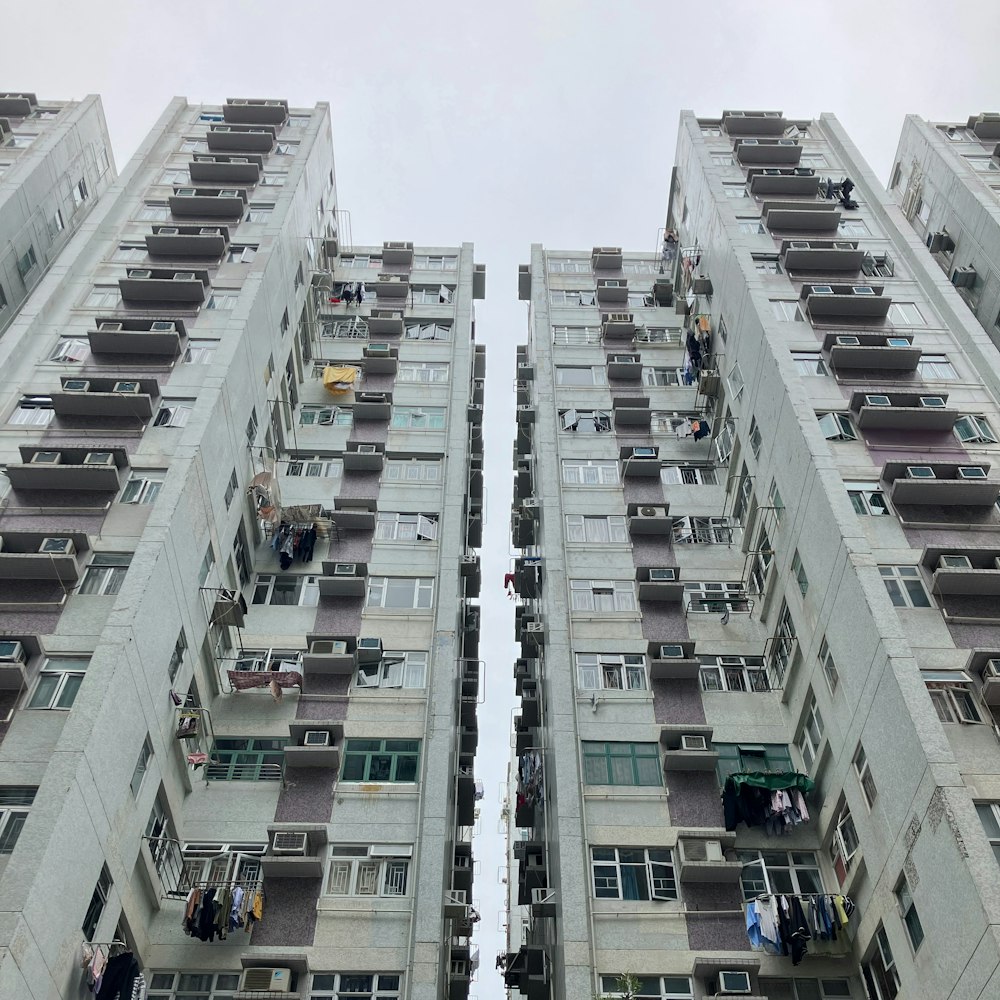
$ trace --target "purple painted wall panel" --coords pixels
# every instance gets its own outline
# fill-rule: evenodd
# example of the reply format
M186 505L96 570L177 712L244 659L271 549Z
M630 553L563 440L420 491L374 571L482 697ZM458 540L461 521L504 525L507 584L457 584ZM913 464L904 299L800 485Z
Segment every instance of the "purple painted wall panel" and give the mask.
M687 723L705 724L706 719L699 682L695 680L661 680L651 682L654 699L655 722L662 725Z
M641 603L642 619L642 634L648 640L658 642L677 642L687 640L689 636L686 620L680 602L645 601Z
M379 489L381 473L375 472L346 471L342 479L338 498L361 499L378 499Z
M317 767L297 768L285 767L285 785L281 791L275 811L274 820L280 822L328 823L331 816L337 772L336 768L321 768Z
M666 774L666 784L668 791L668 808L671 826L702 828L718 828L725 825L719 789L714 771L696 771L692 772L672 771Z
M734 910L732 915L708 914L702 918L689 913L687 920L689 948L694 951L752 951L746 932L745 918L742 912L742 896L738 884L734 886L707 883L686 885L684 889L684 899L689 910Z
M352 635L356 636L360 633L364 598L333 598L321 597L318 605L313 631L338 635Z
M247 942L257 946L311 946L314 941L317 913L315 904L318 899L322 883L322 879L284 878L266 879L265 888L266 901L261 922L255 926Z

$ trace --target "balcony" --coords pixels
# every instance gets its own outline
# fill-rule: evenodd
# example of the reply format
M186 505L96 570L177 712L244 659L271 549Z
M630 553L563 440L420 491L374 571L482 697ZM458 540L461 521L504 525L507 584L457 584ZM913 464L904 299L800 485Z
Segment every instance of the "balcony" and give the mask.
M628 428L630 432L634 428L648 430L651 425L651 412L649 398L644 396L633 396L631 397L616 397L612 400L614 428Z
M781 247L781 255L786 271L799 271L815 273L839 272L860 273L865 254L859 247L856 240L783 240Z
M163 268L147 269L128 269L126 277L118 280L123 302L126 306L149 308L149 304L174 304L199 306L205 302L210 281L208 272L203 270L187 271Z
M691 641L664 643L651 641L648 648L649 667L651 680L697 680L700 674L701 664L695 653L695 643Z
M596 292L598 305L603 308L625 305L628 301L628 282L624 279L597 278Z
M627 505L628 527L630 535L672 535L673 519L669 515L669 505L651 505L631 503Z
M414 252L413 242L395 241L383 242L382 256L383 262L387 265L398 265L412 267Z
M64 584L75 584L81 576L80 558L90 551L88 534L71 531L59 531L54 529L45 533L7 530L3 532L3 547L0 551L0 580L54 580Z
M342 456L344 472L381 472L383 468L385 459L385 443L366 443L353 440L349 440Z
M742 111L724 110L722 114L722 127L729 136L782 136L788 126L788 122L781 111Z
M0 116L21 118L28 117L37 106L37 96L32 93L2 93L0 97Z
M53 409L57 416L135 417L140 420L148 420L153 414L153 400L159 395L157 379L153 378L122 380L106 378L81 379L61 377L62 390L51 394Z
M618 247L594 247L591 254L591 265L593 270L621 270L623 262L623 257L622 248Z
M302 657L302 666L307 678L318 675L352 676L356 668L356 640L350 636L338 636L322 633L310 633L306 636L307 648Z
M642 377L642 362L639 354L614 354L608 356L607 365L607 378L639 382Z
M736 834L719 829L698 830L683 830L678 833L677 848L678 879L683 884L697 883L734 884L739 881L744 864L736 858L734 849Z
M283 823L267 826L269 844L267 853L260 857L261 871L265 878L303 878L318 879L322 877L326 862L327 827L319 824Z
M364 597L367 592L367 582L368 572L366 563L338 562L323 560L323 575L318 579L319 593L325 597Z
M398 370L398 363L399 349L386 343L369 343L363 347L362 353L365 359L364 368L366 374L396 374ZM372 326L369 322L369 332Z
M819 192L820 179L811 168L786 167L764 168L754 167L747 170L750 195L756 197L779 195L801 197L816 197Z
M195 217L226 218L238 221L242 219L248 200L246 188L219 189L212 188L178 187L168 199L171 214L176 217Z
M223 256L229 243L229 231L226 227L172 226L156 225L151 233L146 235L145 240L147 250L150 255L187 258L210 258L217 261Z
M274 147L276 132L274 126L247 125L212 125L206 136L209 151L244 151L264 153L270 153Z
M367 319L369 335L392 337L402 337L404 330L404 322L402 310L398 308L380 308L372 310Z
M295 720L289 723L289 729L292 742L284 747L285 766L289 768L316 767L335 769L339 768L340 754L340 746L343 740L343 725L338 722L314 720Z
M363 530L374 531L378 503L374 500L355 500L337 497L334 501L334 508L333 521L338 530Z
M31 446L22 446L18 448L23 462L8 464L6 470L8 480L14 490L61 490L107 492L117 492L121 485L120 472L129 466L128 454L122 447L100 451L83 448L63 448L47 451Z
M353 417L355 421L388 421L391 414L392 402L392 393L384 393L360 392L355 394L353 408Z
M796 140L784 139L744 139L736 143L735 150L738 163L743 166L752 164L797 165L801 159L802 148Z
M257 124L280 125L287 121L288 113L288 102L284 100L240 99L229 98L223 108L223 115L226 122L240 124Z
M191 180L195 182L220 183L234 183L240 185L256 185L259 181L263 166L263 157L259 155L234 156L201 154L194 156L188 167Z
M824 349L828 351L831 363L837 369L863 369L893 371L915 371L920 360L921 349L913 345L911 336L893 336L860 332L852 334L828 334L824 340Z
M891 484L890 495L894 505L907 505L991 507L995 504L1000 493L1000 481L988 478L990 463L971 465L936 462L920 465L921 459L914 459L912 463L888 462L883 466L882 479Z
M880 429L951 431L960 414L958 410L947 407L947 394L931 396L912 393L877 393L855 392L851 398L850 408L857 416L857 426L863 430Z
M1000 139L1000 115L993 113L984 113L977 116L970 116L967 125L981 141L995 141Z
M409 276L401 274L379 273L375 281L367 286L381 299L389 298L402 299L408 295L410 286Z
M713 730L711 726L691 724L661 726L660 742L663 749L663 771L710 771L714 773L719 757L719 753L712 748L711 743Z
M931 572L932 592L936 595L981 596L1000 596L1000 549L989 549L977 547L943 547L929 546L924 548L921 558L921 565Z
M772 233L781 231L809 233L816 232L837 232L842 215L834 202L818 201L789 202L777 201L764 202L762 220L764 224Z
M811 318L822 323L839 323L861 320L865 322L879 322L885 319L892 301L890 296L883 295L884 286L808 284L802 287L801 297Z
M639 567L636 571L638 597L640 601L680 602L684 593L684 585L678 578L680 573L676 567Z

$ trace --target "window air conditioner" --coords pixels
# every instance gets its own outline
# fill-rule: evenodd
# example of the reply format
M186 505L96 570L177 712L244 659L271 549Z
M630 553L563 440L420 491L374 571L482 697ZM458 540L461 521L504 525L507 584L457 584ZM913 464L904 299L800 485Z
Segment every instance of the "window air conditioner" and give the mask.
M957 477L960 479L987 479L987 473L985 468L977 466L962 466L957 468Z
M673 568L654 568L649 570L649 582L671 582L676 580L676 570Z
M817 295L830 295L834 294L832 286L826 285L813 285L811 288L810 294Z
M366 353L368 357L375 356L389 356L390 350L390 345L387 343L370 343L367 347Z
M865 395L865 405L872 406L892 406L889 396L885 395Z
M172 280L185 281L191 281L195 280L195 276L194 272L175 272L172 277Z
M261 968L249 968L243 971L240 983L240 992L281 993L289 993L291 989L291 970L287 968Z
M335 563L333 574L335 576L348 576L352 577L356 575L357 564L353 563Z
M347 655L347 645L346 641L340 640L314 640L310 645L309 653L320 655Z
M741 145L756 146L760 144L757 139L745 139L741 141Z
M807 250L811 249L811 245L809 241L790 241L789 244L788 249L795 250Z
M383 403L387 402L387 397L385 393L370 393L362 393L358 395L357 400L358 402L367 403Z
M684 658L684 650L682 645L678 644L665 644L660 646L659 651L659 658L663 659Z
M327 731L321 730L305 731L303 742L303 746L325 747L330 745L331 734Z
M57 451L41 451L35 453L31 460L31 464L50 464L55 465L61 463L61 453Z
M933 253L940 252L944 244L946 234L942 232L932 232L927 235L926 240L926 244L929 250Z
M272 837L271 853L275 855L291 855L304 856L307 848L307 834L303 832L283 831L275 831Z
M175 195L183 197L192 197L196 196L197 192L196 188L185 187L175 189Z
M842 346L860 346L860 341L858 337L841 335L842 336L837 336L836 341L837 345Z
M853 243L844 241L835 241L833 244L833 249L844 250L852 250L856 249Z
M656 447L641 447L633 447L631 451L631 457L643 459L648 458L657 458L658 454L658 451Z
M852 291L854 295L874 295L875 293L874 288L870 286L852 286Z
M153 321L150 326L150 332L176 332L176 324L171 321Z
M627 323L632 322L632 313L609 313L606 317L607 322Z
M951 568L960 569L972 569L971 561L968 556L953 554L951 555L940 555L938 563L937 569L947 569Z
M224 198L236 198L240 197L240 192L235 189L225 189L218 191L217 197Z
M683 734L681 737L681 749L687 751L705 751L709 750L706 736L695 734Z
M39 553L43 554L62 555L72 555L76 552L72 538L56 537L44 538L39 549Z
M983 678L1000 679L1000 659L992 658L986 661L983 670Z
M906 472L907 478L914 479L936 479L935 473L933 468L928 466L915 466L906 468Z
M92 452L86 454L83 463L85 465L91 465L110 466L114 464L114 456L113 452Z
M22 643L17 641L0 641L0 662L18 662L25 663L27 658Z
M744 971L720 971L718 975L717 993L725 995L751 994L750 977L749 973Z
M611 362L616 363L635 364L639 364L639 358L633 355L612 355L610 358Z
M199 235L204 236L220 236L222 231L218 228L201 228Z
M395 250L413 250L413 242L395 241L384 242L384 249Z
M357 641L357 659L359 664L368 664L380 661L383 655L383 651L381 639L376 637L360 637Z
M779 139L777 142L778 145L789 146L795 146L799 145L798 141L794 139Z
M666 509L663 507L645 506L638 507L637 516L644 518L666 518Z
M140 383L137 381L119 381L114 383L113 392L127 394L138 394L140 390Z
M152 278L152 271L148 269L129 269L127 272L127 276L131 279L148 279Z
M715 862L721 862L725 860L724 852L721 841L717 840L704 840L703 845L706 861Z
M943 397L937 396L923 396L919 397L919 407L932 408L939 408L945 406L945 401Z
M63 391L70 392L88 392L90 388L90 381L81 379L67 379L62 384Z
M378 452L377 446L373 444L359 444L355 450L357 454L377 454Z
M216 132L226 132L226 133L230 132L230 127L223 125L215 125L211 131Z
M893 347L905 347L907 348L911 346L911 342L909 339L902 337L891 337L886 339L886 346Z
M115 333L123 331L123 324L119 322L101 322L98 326L98 330L101 332Z
M172 236L179 235L179 229L176 227L160 227L157 231L157 235L170 235Z
M765 168L762 173L767 176L782 176L782 171L778 168Z
M976 281L977 273L975 268L971 266L958 267L954 270L951 278L952 284L956 287L973 287Z

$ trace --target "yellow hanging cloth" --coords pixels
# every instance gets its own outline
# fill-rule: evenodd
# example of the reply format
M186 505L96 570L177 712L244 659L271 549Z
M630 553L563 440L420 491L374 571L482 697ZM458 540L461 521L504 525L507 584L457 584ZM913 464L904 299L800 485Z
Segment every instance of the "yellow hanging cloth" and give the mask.
M346 367L328 366L324 368L322 379L324 387L333 394L338 395L350 392L354 387L359 371L353 367Z

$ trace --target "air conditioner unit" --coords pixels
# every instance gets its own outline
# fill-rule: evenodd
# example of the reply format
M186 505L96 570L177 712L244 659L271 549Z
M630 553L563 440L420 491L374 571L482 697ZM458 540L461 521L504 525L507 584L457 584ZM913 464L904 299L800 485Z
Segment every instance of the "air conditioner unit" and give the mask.
M940 555L938 563L937 569L947 569L951 568L960 569L972 569L971 561L968 556L952 554L950 555Z
M811 249L811 245L809 241L790 241L787 249L796 250L807 250Z
M906 472L907 478L914 479L936 479L935 473L933 468L928 466L914 466L906 468Z
M113 452L92 452L85 455L83 465L90 465L109 466L114 465L114 456Z
M639 364L641 360L637 357L632 355L610 355L610 361L614 363Z
M306 731L303 738L303 746L309 746L324 747L330 745L331 735L328 731L322 730L315 730L311 731Z
M245 969L240 980L240 992L283 993L291 993L291 970L287 968L277 968L262 967Z
M347 645L346 641L340 640L314 640L310 645L309 652L313 654L322 655L347 655Z
M248 164L252 161L245 157L230 157L226 160L218 160L215 162L228 162L234 164Z
M356 575L357 568L357 564L353 563L334 563L333 576L348 576L352 577Z
M221 230L216 227L212 228L201 228L199 235L204 236L221 236Z
M172 280L176 280L191 281L195 280L195 276L194 272L175 272L172 277Z
M228 126L220 125L215 125L210 131L217 132L223 132L227 133L230 132L230 128Z
M962 466L957 468L957 477L961 479L987 479L987 473L985 468L977 466Z
M725 860L725 856L721 841L717 840L704 840L702 844L704 851L706 861L713 862L721 862Z
M153 321L150 326L150 331L154 332L172 333L177 331L176 324L172 321Z
M378 452L377 446L373 444L360 444L355 448L355 453L360 454L377 454Z
M600 287L612 288L623 287L627 287L627 282L616 279L600 279L598 283Z
M891 337L886 339L886 346L893 347L902 347L907 348L911 346L911 342L908 338L902 337Z
M0 662L19 662L24 663L27 659L22 643L17 641L0 641Z
M743 994L747 995L751 993L750 974L745 971L720 971L718 975L717 993L724 995L736 995Z
M662 518L666 517L666 509L662 507L648 506L642 506L638 508L637 515L638 517L647 518Z
M684 650L682 644L664 644L659 647L659 659L665 659L684 658Z
M175 189L175 195L183 197L192 197L196 196L197 192L196 188L185 187Z
M67 379L62 384L63 391L70 392L88 392L90 389L90 381L81 379Z
M954 269L951 280L954 287L971 287L975 285L977 275L976 268L969 266L965 266Z
M945 406L945 401L943 397L937 396L921 396L919 399L919 406L927 408L939 408Z
M631 313L609 313L606 317L606 322L619 323L631 323L633 318Z
M683 734L681 737L681 749L687 751L705 751L709 750L707 738L704 735L692 734Z
M384 243L384 249L395 250L413 250L413 242L397 241L389 241Z
M98 326L98 330L101 332L115 333L123 331L123 324L119 322L101 322Z
M656 447L638 446L640 447L633 447L631 451L631 457L643 459L650 458L658 458L658 451Z
M826 285L812 285L810 294L817 295L830 295L834 294L832 286Z
M36 453L31 460L31 464L49 464L53 465L60 464L61 460L61 453L57 451L41 451Z
M240 192L235 189L226 189L218 191L217 197L224 198L237 198L240 196Z
M799 145L798 141L794 139L779 139L777 142L778 145L789 146L795 146Z
M152 271L148 269L129 269L127 272L128 277L132 279L148 279L152 278Z
M762 173L767 176L782 176L782 170L778 168L765 168Z
M521 500L521 508L525 510L532 510L541 508L540 500L537 498L526 498Z
M933 253L940 252L944 244L946 238L946 234L942 232L932 232L927 235L926 240L926 244L929 250Z
M872 406L892 406L891 401L889 396L885 395L865 395L865 405Z
M291 855L304 856L307 848L307 836L306 832L276 831L272 837L271 852L275 855Z
M874 287L868 286L852 286L852 291L854 295L875 295Z
M356 656L359 664L369 664L378 662L382 659L383 653L382 642L380 638L374 637L359 637L357 641L357 647Z
M140 383L137 381L119 381L114 383L112 392L127 394L138 394L140 390Z
M368 357L375 356L389 356L390 352L390 345L387 343L370 343L367 347L366 352Z
M157 231L157 235L179 235L179 229L176 227L160 227Z
M760 144L757 139L745 139L741 141L741 145L750 145L755 146Z
M43 554L62 555L72 555L76 552L72 538L56 537L51 537L43 539L38 551Z
M844 250L852 250L856 249L853 243L845 241L835 241L833 244L833 249Z
M836 344L842 346L860 346L860 341L858 337L841 335L836 337Z
M676 570L673 568L651 568L649 571L649 582L671 582L676 580Z
M372 393L362 393L357 396L357 401L367 403L384 403L387 401L387 397L385 393Z
M984 678L1000 679L1000 659L992 658L987 660L983 668L982 674Z

